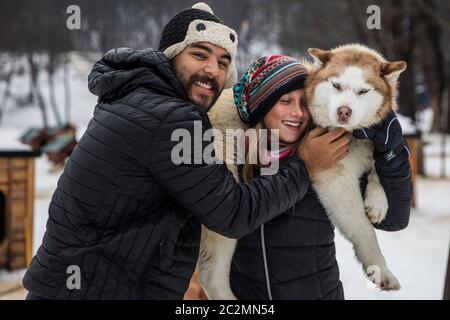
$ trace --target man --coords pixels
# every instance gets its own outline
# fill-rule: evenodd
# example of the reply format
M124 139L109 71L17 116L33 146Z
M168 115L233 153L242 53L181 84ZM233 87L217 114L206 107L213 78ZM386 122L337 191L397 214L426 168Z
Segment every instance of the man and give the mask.
M123 48L109 51L94 67L89 79L89 89L100 98L86 132L66 165L50 204L47 228L43 241L23 280L25 288L30 291L29 299L181 299L187 288L198 257L201 223L213 230L226 236L239 238L293 206L307 191L309 184L308 170L319 171L333 165L332 159L345 156L346 151L332 146L349 144L350 138L341 131L328 133L329 141L311 151L305 159L315 159L306 164L296 156L282 161L277 174L259 178L247 184L237 184L224 164L175 164L171 156L172 149L179 142L170 140L174 129L184 129L191 133L195 144L194 122L199 121L205 131L211 126L206 113L216 100L224 87L230 87L236 79L235 62L237 43L237 34L220 21L206 4L197 4L192 8L181 11L167 23L162 34L159 50L134 50ZM207 143L200 145L202 153Z

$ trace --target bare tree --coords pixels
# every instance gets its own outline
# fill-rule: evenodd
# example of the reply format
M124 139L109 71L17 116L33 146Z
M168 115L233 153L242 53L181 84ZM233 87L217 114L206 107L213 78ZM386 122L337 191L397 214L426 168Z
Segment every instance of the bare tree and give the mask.
M11 58L12 62L10 63L9 64L9 68L6 66L4 67L8 69L5 73L4 80L5 83L3 92L2 97L0 101L0 124L4 113L5 113L8 101L11 95L11 84L13 76L15 72L16 66L16 60L14 56L15 55L8 55L8 58Z
M47 128L49 124L48 119L47 109L45 101L42 96L42 95L38 79L39 73L39 64L35 61L35 57L34 53L28 53L28 61L30 69L30 76L32 84L32 89L33 97L37 103L39 108L41 112L44 128Z
M402 76L400 87L399 106L402 113L414 119L418 106L416 95L416 86L422 79L432 98L431 103L435 115L433 126L434 131L439 130L441 117L447 115L442 108L445 104L443 100L443 94L448 85L448 59L445 54L443 39L447 38L450 29L449 16L449 7L448 2L441 0L399 0L387 1L380 4L382 15L382 30L368 30L365 25L365 18L362 14L372 1L366 1L346 0L352 23L361 41L380 49L383 54L389 59L402 59L408 63L408 69ZM447 116L446 122L450 124L450 120Z
M56 100L55 93L55 84L54 82L55 70L58 64L57 63L57 58L54 54L50 53L48 55L47 71L48 73L49 95L50 105L55 116L56 121L58 126L61 126L63 122L61 117L60 114Z
M434 114L444 116L445 114L444 105L444 92L448 86L448 80L447 69L445 65L446 59L444 55L443 40L443 35L445 27L450 29L450 24L446 23L439 18L438 10L439 8L437 2L432 0L417 0L417 4L420 11L419 15L420 19L426 26L420 31L419 35L421 46L420 55L424 78L426 79L427 86L431 96L431 104ZM435 116L433 120L432 130L437 131L439 130L448 132L450 121L448 117L443 121L441 116Z

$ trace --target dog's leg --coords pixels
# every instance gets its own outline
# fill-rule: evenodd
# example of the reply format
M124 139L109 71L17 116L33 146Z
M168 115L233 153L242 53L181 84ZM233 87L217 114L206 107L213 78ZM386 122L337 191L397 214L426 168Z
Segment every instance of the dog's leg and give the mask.
M369 279L383 290L398 290L400 287L399 282L387 267L385 260L380 250L374 229L372 225L365 214L364 202L360 191L358 178L350 175L343 170L329 170L315 177L313 185L332 222L351 243L353 244L357 259L362 263L364 270Z
M202 229L200 249L200 256L198 261L199 281L208 298L214 300L237 300L230 287L230 269L232 259L237 242L237 240L226 238L208 229L202 225ZM245 126L240 119L238 114L233 107L233 94L232 90L224 90L221 96L208 114L214 128L218 130L214 135L214 147L216 151L216 156L224 161L238 183L239 181L239 174L237 165L237 148L235 145L235 138L232 131L227 132L227 129L243 129Z
M237 240L227 238L209 230L202 224L202 231L200 249L200 256L198 261L199 281L209 299L237 300L230 288L229 277L232 258L237 242ZM225 89L208 113L209 118L214 129L214 146L216 153L216 157L224 161L238 183L239 181L239 174L237 164L237 148L235 144L235 137L232 130L228 131L226 129L240 129L244 130L247 126L242 122L234 106L234 98L232 89Z
M370 172L368 176L368 182L366 190L365 198L364 202L367 215L372 224L376 224L381 222L385 217L387 213L388 209L388 201L384 190L380 183L378 175L374 167L372 167Z
M230 287L230 279L229 279L231 263L237 240L224 237L216 233L209 230L202 225L202 230L200 252L200 257L198 262L199 272L199 281L208 298L212 300L237 300Z

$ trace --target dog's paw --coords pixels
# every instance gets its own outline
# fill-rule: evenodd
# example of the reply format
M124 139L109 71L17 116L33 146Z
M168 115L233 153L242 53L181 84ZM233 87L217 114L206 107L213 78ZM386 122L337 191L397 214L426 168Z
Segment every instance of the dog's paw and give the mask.
M399 282L389 269L385 268L381 268L375 265L371 265L366 269L366 274L370 281L374 283L378 288L384 291L392 291L399 290L401 287Z
M367 194L367 196L364 202L365 206L366 214L372 224L377 224L384 220L386 216L388 209L388 202L384 191L380 192L373 191Z
M387 209L385 209L375 206L371 207L366 207L366 214L372 224L377 224L381 222L385 217L387 213Z

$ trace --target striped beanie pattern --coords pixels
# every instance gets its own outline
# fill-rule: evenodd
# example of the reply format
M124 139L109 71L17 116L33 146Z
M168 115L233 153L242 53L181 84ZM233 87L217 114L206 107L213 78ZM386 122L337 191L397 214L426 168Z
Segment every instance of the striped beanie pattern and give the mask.
M291 57L283 55L271 55L256 60L243 75L233 88L235 105L243 122L252 125L263 118L283 95L297 89L303 88L308 72L307 68L297 60Z

